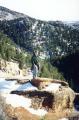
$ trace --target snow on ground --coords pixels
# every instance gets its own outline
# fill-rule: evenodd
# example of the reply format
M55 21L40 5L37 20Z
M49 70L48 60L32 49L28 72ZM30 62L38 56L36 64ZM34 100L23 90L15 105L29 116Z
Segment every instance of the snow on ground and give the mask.
M0 92L5 93L9 93L14 90L21 91L35 90L38 90L38 88L34 86L29 82L28 82L24 84L18 84L17 81L7 81L3 78L0 78ZM58 88L62 85L58 83L52 83L45 88L43 90L47 91L51 91L55 92L60 89Z
M12 91L16 89L21 85L15 83L18 83L15 81L7 81L3 78L0 78L0 93L3 93L8 94Z
M16 79L15 81L7 81L3 78L0 78L0 93L3 93L1 94L4 98L5 96L6 103L9 104L10 104L14 107L23 107L29 111L30 113L35 114L41 116L45 115L47 112L47 111L43 109L39 109L35 110L36 109L31 108L31 99L29 98L25 98L25 97L13 94L10 94L11 91L16 90L21 91L34 90L38 90L36 86L35 88L30 82L24 83L26 84L21 84L17 83ZM50 85L43 89L43 90L56 92L59 88L61 85L62 84L55 83L51 83ZM60 119L63 120L67 120L65 119Z
M12 107L22 107L29 111L31 113L36 115L41 116L45 115L47 112L46 110L42 109L38 109L36 110L30 107L31 105L31 99L23 97L24 96L20 96L15 94L10 94L11 91L16 90L24 91L27 90L37 90L37 88L33 86L30 82L23 84L22 85L17 83L17 81L7 81L3 78L0 78L0 91L1 95L5 98L6 103L12 105Z
M51 91L55 92L60 89L58 88L62 85L58 83L52 83L45 88L43 90L47 91Z
M6 79L4 78L0 78L0 82L4 81Z
M6 103L9 104L10 104L14 107L23 107L31 113L37 115L42 116L46 114L47 112L47 111L43 109L39 109L35 110L35 109L30 107L31 105L31 99L27 98L25 98L22 96L17 95L13 94L8 94L10 95L7 95L6 99Z
M23 84L22 85L17 83L17 81L7 81L3 78L0 78L0 93L6 93L7 94L14 90L21 91L35 90L38 90L36 86L35 88L30 82Z
M25 91L34 90L38 90L36 86L35 88L29 81L28 83L26 83L20 86L19 87L17 90L18 91Z
M32 29L33 31L36 27L38 23L38 21L37 21L33 24Z
M10 104L14 107L24 107L25 108L30 107L31 103L31 99L23 97L24 96L20 96L15 94L8 94L6 97L6 103L9 104Z

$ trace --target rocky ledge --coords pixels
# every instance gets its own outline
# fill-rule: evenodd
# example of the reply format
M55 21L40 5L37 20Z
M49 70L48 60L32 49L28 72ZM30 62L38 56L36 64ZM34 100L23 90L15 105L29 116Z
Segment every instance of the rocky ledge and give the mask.
M4 94L4 97L6 97L6 103L8 106L6 110L6 112L11 118L12 114L13 114L16 119L17 120L27 120L25 119L34 120L38 120L42 117L46 118L46 120L58 120L58 118L67 117L71 114L74 109L74 104L75 94L73 90L69 87L68 83L64 82L64 81L48 79L49 78L38 78L31 81L28 81L22 84L17 82L16 83L16 88L18 89L13 89L13 91L11 87L11 90L9 94L6 96ZM14 82L15 85L15 81L11 81ZM7 82L9 82L8 80ZM18 84L18 88L17 86ZM13 83L12 84L13 86Z

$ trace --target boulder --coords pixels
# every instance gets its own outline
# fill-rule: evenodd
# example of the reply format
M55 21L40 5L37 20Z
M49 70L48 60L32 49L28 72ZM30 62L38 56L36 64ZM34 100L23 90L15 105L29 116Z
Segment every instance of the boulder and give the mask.
M47 78L41 78L37 77L39 78L33 79L32 78L31 83L35 86L39 88L37 89L42 89L51 84L52 83L59 83L63 86L69 86L67 82L59 80Z

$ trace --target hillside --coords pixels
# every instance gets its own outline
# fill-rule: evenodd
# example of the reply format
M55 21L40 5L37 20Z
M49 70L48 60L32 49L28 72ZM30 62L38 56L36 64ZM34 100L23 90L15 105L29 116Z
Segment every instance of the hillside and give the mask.
M25 15L24 14L13 11L12 11L7 8L0 6L0 19L1 21L6 20L11 20L16 19L20 17L24 17Z
M0 15L2 19L0 22L0 30L4 32L6 34L17 44L29 51L31 51L36 48L37 49L41 51L48 51L54 54L55 55L66 55L66 54L71 52L78 48L79 44L79 29L76 29L76 27L69 24L63 23L65 22L57 21L47 21L49 22L37 20L29 17L25 15L20 14L13 11L11 11L5 8L1 7L0 6L0 10L2 8L3 10L4 11L3 14L2 12L3 16L5 11L6 13L6 18L10 12L11 15L14 15L14 19L5 19L4 18ZM17 13L18 17L16 19L16 15ZM0 13L1 14L1 11Z
M50 60L42 63L44 64L41 68L40 78L41 77L49 77L57 79L64 79L69 82L70 86L74 89L79 91L77 84L79 83L78 77L79 75L78 71L79 67L78 62L78 54L76 54L76 52L79 53L79 22L70 22L70 23L59 21L43 21L35 19L21 13L16 12L0 6L0 32L6 35L10 40L10 41L16 45L15 49L15 53L12 46L9 48L7 47L9 49L5 49L6 47L0 47L0 50L1 48L3 52L0 54L4 59L13 59L19 62L19 63L21 70L24 65L25 67L25 62L27 65L30 64L30 54L26 59L23 54L19 53L20 48L23 49L28 52L33 52L33 50L37 50L40 51L42 57L43 54L45 56L44 59L46 58L50 58ZM56 59L57 64L53 64ZM51 61L51 64L46 62L50 61L49 62ZM9 17L9 13L10 15L12 17ZM3 42L2 41L1 46L2 46ZM63 61L63 56L65 57L64 59ZM76 55L76 60L75 57L75 53ZM5 54L3 54L4 51ZM17 54L18 51L18 56ZM12 53L11 51L12 49ZM52 67L51 65L52 63ZM74 87L73 85L74 83Z
M74 91L79 92L79 37L79 22L71 23L64 22L60 21L43 21L35 19L21 13L16 12L8 9L4 7L0 6L0 117L3 117L3 120L29 120L65 120L72 119L72 114L73 116L79 113L77 110L79 109L79 94ZM39 70L38 77L34 79L33 78L33 71L31 71L31 61L32 53L36 51L38 53L38 57L37 59L39 66ZM62 119L60 119L64 117L66 118Z
M8 75L12 76L10 75L14 76L12 75L16 76L21 74L19 73L24 71L22 70L25 69L26 71L27 67L29 67L31 63L30 62L30 56L32 55L30 55L25 51L14 43L9 37L1 32L0 33L0 77L3 77ZM16 71L15 69L16 67ZM25 73L26 75L26 72ZM2 74L4 75L1 75Z

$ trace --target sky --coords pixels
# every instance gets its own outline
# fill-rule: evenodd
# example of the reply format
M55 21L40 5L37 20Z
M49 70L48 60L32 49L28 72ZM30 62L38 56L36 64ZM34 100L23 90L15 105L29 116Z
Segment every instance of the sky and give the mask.
M29 16L37 19L49 21L50 19L50 21L54 20L69 21L79 21L79 0L0 0L0 6L3 6L15 11L23 13Z

